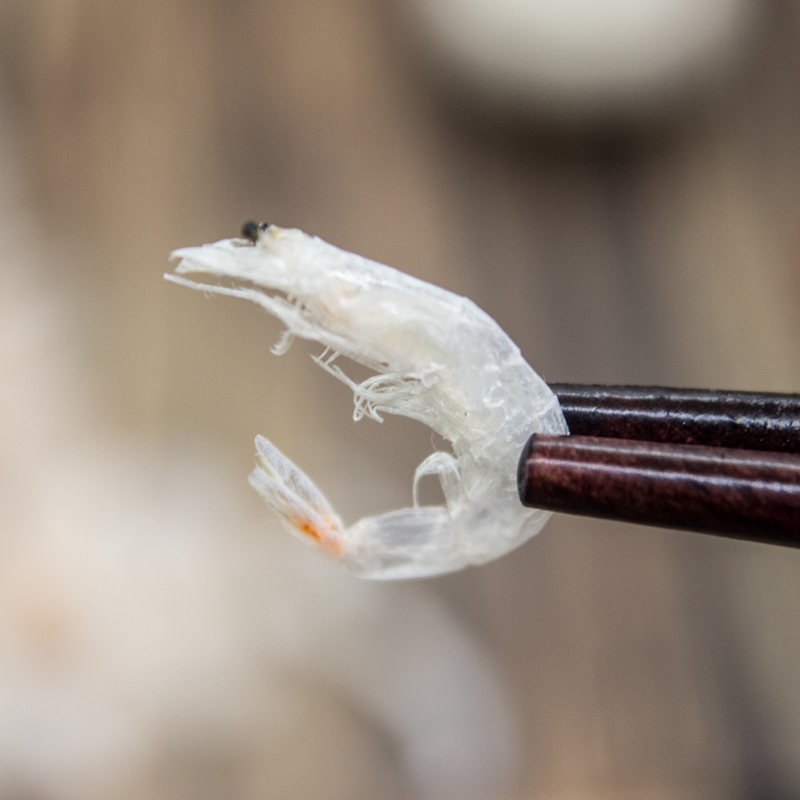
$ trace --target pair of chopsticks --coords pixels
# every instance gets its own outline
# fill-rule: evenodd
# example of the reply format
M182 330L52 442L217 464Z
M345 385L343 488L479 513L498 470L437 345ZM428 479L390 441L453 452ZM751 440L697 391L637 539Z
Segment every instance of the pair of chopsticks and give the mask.
M788 395L640 387L550 384L560 401L571 436L534 434L524 449L519 463L518 480L520 499L527 506L569 513L721 535L728 537L800 547L800 395Z

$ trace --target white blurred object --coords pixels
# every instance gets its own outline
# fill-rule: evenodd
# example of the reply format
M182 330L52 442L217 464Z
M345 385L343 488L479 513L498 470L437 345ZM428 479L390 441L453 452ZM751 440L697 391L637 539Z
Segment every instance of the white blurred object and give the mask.
M463 89L480 95L483 100L500 105L534 107L547 111L575 114L610 112L657 104L677 92L694 89L724 72L738 54L755 11L753 0L411 0L409 7L436 58L456 76Z

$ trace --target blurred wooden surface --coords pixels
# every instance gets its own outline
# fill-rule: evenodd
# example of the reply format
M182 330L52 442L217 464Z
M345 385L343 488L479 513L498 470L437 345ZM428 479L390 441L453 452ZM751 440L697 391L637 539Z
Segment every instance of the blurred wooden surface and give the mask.
M800 11L789 1L764 4L765 23L738 73L724 89L645 124L561 133L534 120L490 120L456 104L429 82L388 3L353 0L190 2L186 0L145 0L125 4L80 0L10 0L2 6L2 84L25 143L30 192L54 246L67 253L60 278L81 290L84 342L104 377L108 401L123 424L154 438L175 432L215 438L231 449L247 474L254 434L268 435L337 499L337 483L374 472L386 478L387 496L339 503L346 519L409 502L412 469L430 450L430 433L404 420L352 425L350 393L314 367L302 342L280 360L268 354L280 326L254 308L183 291L160 280L171 248L231 236L251 216L297 227L470 297L496 318L547 380L800 391ZM526 547L499 562L437 581L436 588L485 634L516 698L525 734L526 773L520 797L789 797L800 793L800 554L586 520L559 518Z

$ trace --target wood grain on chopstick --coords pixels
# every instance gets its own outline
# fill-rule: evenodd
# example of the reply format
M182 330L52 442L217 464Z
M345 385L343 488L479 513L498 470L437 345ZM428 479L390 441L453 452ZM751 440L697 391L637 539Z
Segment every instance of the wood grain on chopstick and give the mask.
M518 474L520 498L525 506L652 525L682 529L800 547L800 457L791 454L745 451L700 446L665 444L607 438L533 434L521 456Z
M643 387L570 384L549 384L559 399L571 433L575 435L592 436L790 453L800 453L800 395Z

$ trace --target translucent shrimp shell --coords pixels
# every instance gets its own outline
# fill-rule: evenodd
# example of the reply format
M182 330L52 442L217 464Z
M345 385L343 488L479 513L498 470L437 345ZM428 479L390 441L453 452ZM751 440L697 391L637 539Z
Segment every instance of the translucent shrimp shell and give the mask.
M232 295L252 300L280 319L288 329L272 352L285 353L295 336L320 342L326 349L315 361L354 390L355 420L367 415L379 421L384 411L418 420L451 442L453 453L434 453L419 466L414 477L414 507L363 519L346 529L312 481L262 437L256 440L260 464L249 479L292 531L362 577L401 578L439 574L493 559L522 543L542 527L550 514L522 506L517 494L516 467L522 447L533 432L562 433L568 432L556 396L522 357L518 348L490 316L468 299L358 255L350 253L300 231L264 225L254 242L240 238L177 250L171 255L181 260L170 280L209 292ZM439 475L447 506L417 506L416 487L421 476ZM341 354L372 369L377 374L356 385L335 362ZM197 282L180 276L199 274L228 279L225 285Z

